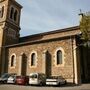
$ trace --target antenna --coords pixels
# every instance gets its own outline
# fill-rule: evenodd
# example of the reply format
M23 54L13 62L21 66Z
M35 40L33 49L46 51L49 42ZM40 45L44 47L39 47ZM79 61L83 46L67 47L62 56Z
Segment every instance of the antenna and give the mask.
M82 10L80 9L79 8L80 13L78 14L79 16L83 16Z
M84 14L83 14L81 9L79 9L80 13L78 14L79 16L79 20L80 22L82 18Z
M81 14L82 12L81 8L80 10L79 8L80 12Z

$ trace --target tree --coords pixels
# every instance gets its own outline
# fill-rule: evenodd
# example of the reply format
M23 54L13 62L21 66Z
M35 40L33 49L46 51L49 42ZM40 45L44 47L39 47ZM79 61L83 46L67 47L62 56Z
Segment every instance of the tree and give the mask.
M80 27L81 33L80 37L81 41L81 45L79 45L81 48L80 47L81 51L81 52L82 57L81 55L82 59L83 64L82 67L86 67L84 68L85 72L84 71L85 75L84 77L87 81L90 76L89 77L90 72L89 74L90 70L90 66L89 68L90 64L90 13L87 14L86 12L86 14L84 13L79 14L82 16L80 23ZM85 81L85 80L84 79L84 81Z
M82 39L85 41L86 41L90 40L90 15L88 14L82 14L82 18L80 22L80 29L82 33L81 38Z

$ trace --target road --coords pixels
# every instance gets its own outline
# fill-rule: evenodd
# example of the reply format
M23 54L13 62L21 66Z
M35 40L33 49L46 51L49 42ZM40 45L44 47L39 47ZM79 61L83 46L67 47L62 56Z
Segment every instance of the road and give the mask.
M67 86L55 87L49 86L51 87L47 86L42 87L38 86L28 86L14 85L0 85L0 90L90 90L90 84L81 84L83 85L75 86Z

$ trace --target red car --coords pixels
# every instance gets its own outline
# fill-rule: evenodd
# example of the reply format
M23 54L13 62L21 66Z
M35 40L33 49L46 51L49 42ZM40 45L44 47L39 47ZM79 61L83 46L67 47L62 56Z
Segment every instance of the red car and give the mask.
M29 76L16 76L16 84L21 85L28 85L29 81Z

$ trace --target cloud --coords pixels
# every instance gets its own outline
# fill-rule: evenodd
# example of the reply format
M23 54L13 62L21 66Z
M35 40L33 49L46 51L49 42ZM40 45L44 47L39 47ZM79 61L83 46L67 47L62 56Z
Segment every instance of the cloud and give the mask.
M81 9L85 12L90 10L89 3L90 5L90 0L25 0L27 1L23 0L17 0L19 3L23 5L23 7L21 19L21 28L22 28L21 32L21 36L31 34L38 33L42 32L51 31L55 29L65 28L68 27L76 25L80 24L79 23L79 16L78 18L79 9Z

